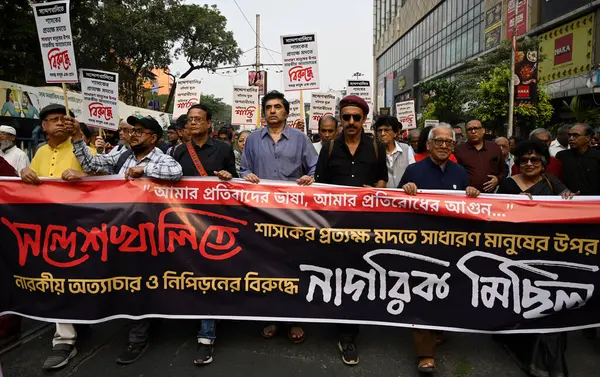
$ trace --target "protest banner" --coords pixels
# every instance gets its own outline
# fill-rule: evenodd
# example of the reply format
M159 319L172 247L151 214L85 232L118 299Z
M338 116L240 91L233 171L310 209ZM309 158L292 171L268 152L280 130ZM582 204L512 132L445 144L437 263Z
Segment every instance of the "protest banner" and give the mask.
M177 84L175 92L175 99L173 113L173 118L177 119L180 115L187 114L188 109L193 105L200 103L201 95L201 80L197 79L183 79L177 81Z
M373 101L371 83L369 80L347 80L347 95L353 95L358 96L365 100L369 106L369 112L366 120L364 126L365 130L371 130L373 122L373 108L374 110Z
M83 180L75 184L48 179L37 187L15 179L0 180L0 315L13 313L41 320L74 323L93 323L118 318L213 318L270 321L372 324L460 331L517 333L571 330L599 325L600 300L597 294L600 283L598 252L599 197L564 200L557 197L488 196L472 199L461 193L424 192L412 197L398 190L316 185L308 187L263 183L255 185L238 180L224 183L215 178L185 179L178 183L107 178Z
M408 99L410 100L403 101L396 103L396 116L399 121L402 125L402 129L405 130L415 129L417 126L416 120L415 105L415 99Z
M440 121L438 120L425 120L424 123L424 127L430 127L428 126L434 127L438 125L439 125Z
M311 96L310 112L310 122L309 126L311 131L318 131L318 123L321 118L327 115L331 115L334 116L336 108L336 96L330 93L313 92Z
M255 127L258 121L258 109L259 105L258 101L259 89L257 86L250 87L234 86L233 91L232 120L232 125L238 125L251 126Z
M83 101L83 109L85 109L80 120L90 126L98 127L116 131L119 127L118 92L118 73L86 69L81 69L80 73Z
M69 0L62 0L33 4L35 19L42 55L42 59L44 67L46 82L51 83L74 83L78 82L76 64L72 38L69 11Z
M44 108L46 106L52 104L69 104L69 108L74 114L77 119L81 119L83 115L82 108L83 96L79 93L68 91L65 97L65 90L55 86L51 86L47 87L42 87L38 88L40 108Z
M286 96L289 102L290 106L290 110L287 119L287 125L291 127L295 127L300 119L302 119L302 112L303 114L300 98L289 98L292 96Z
M284 91L306 90L319 89L318 52L316 34L307 34L305 35L297 35L281 36L281 41L283 60Z

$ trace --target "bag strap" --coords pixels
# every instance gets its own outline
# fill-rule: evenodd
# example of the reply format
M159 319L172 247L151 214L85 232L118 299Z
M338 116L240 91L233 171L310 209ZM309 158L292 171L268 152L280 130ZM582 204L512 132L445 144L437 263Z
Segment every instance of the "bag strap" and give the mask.
M133 151L131 150L127 150L120 155L115 166L115 170L114 173L118 175L121 169L124 165L128 158L132 155L133 155Z
M542 174L543 179L544 179L551 190L552 193L554 193L553 186L549 179L547 178L546 174Z
M187 149L194 164L200 176L208 176L208 175L199 158L191 142L187 142L186 145Z

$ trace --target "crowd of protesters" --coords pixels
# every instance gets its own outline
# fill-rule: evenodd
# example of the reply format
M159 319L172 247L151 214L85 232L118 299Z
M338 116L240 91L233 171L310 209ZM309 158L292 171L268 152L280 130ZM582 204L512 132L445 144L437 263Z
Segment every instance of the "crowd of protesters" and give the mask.
M304 133L304 122L298 122L297 128L288 126L289 104L282 93L273 91L262 98L262 112L267 125L254 131L237 132L227 125L214 133L211 109L201 104L194 105L167 129L167 142L163 141L163 129L155 119L128 117L121 122L118 132L105 131L103 138L78 121L60 105L50 105L39 112L47 142L39 148L31 161L15 144L16 132L12 127L0 126L0 175L20 177L24 182L36 185L42 184L41 178L61 178L69 182L91 175L123 175L126 179L143 177L175 181L187 176L214 176L225 181L238 177L256 185L263 180L293 181L304 186L320 183L356 187L400 188L410 195L418 195L421 189L458 190L472 198L484 193L494 194L555 195L568 199L576 195L600 195L600 151L592 128L585 124L563 125L554 137L547 129L534 129L525 140L503 137L491 138L479 119L468 120L463 126L444 123L431 127L406 131L394 116L380 116L374 123L372 133L365 132L364 126L369 110L368 104L358 96L345 96L339 104L339 118L327 116L320 119L318 133L311 139ZM524 356L524 363L530 363L548 375L559 375L565 371L564 353L566 346L564 333L508 336L507 343L531 344L542 355ZM43 368L50 370L65 366L76 354L77 329L73 324L61 323L56 325L51 354L43 363ZM415 329L413 334L419 372L435 372L435 348L445 340L441 332ZM150 320L134 321L129 333L128 342L116 362L123 364L134 363L148 348ZM216 320L201 320L197 334L198 350L193 362L199 365L212 363L216 333ZM344 363L352 366L360 362L355 341L359 332L359 325L338 324L338 346ZM266 323L262 332L263 338L273 338L284 326L290 340L298 344L305 339L304 329L298 324ZM19 331L19 317L4 316L0 325L0 337Z

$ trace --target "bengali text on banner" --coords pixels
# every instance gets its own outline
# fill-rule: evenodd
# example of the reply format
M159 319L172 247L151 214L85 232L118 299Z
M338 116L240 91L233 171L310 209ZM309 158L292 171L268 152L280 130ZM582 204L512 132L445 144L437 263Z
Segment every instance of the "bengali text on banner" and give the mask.
M367 324L495 333L543 332L599 326L600 301L595 287L600 286L598 236L600 198L578 198L569 201L552 198L533 200L519 196L487 196L473 199L457 194L430 192L409 196L398 190L317 185L309 187L267 182L255 186L238 180L225 183L212 178L185 179L177 183L106 178L95 178L75 183L48 180L36 187L17 180L0 180L0 286L0 315L14 313L42 320L93 323L121 317L202 318Z

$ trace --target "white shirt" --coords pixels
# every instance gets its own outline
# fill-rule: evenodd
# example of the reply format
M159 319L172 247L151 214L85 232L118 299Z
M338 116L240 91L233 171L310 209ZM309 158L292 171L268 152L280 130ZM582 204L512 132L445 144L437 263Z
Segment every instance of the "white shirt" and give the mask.
M319 154L320 154L323 144L322 146L322 142L316 142L318 143L313 143L313 145L318 155Z
M29 166L30 162L28 157L26 153L16 146L14 146L6 150L0 150L0 156L4 158L17 172L20 176L21 170Z
M557 141L559 140L555 140L550 144L549 151L551 156L554 157L555 157L558 152L569 149L568 147L564 147Z

